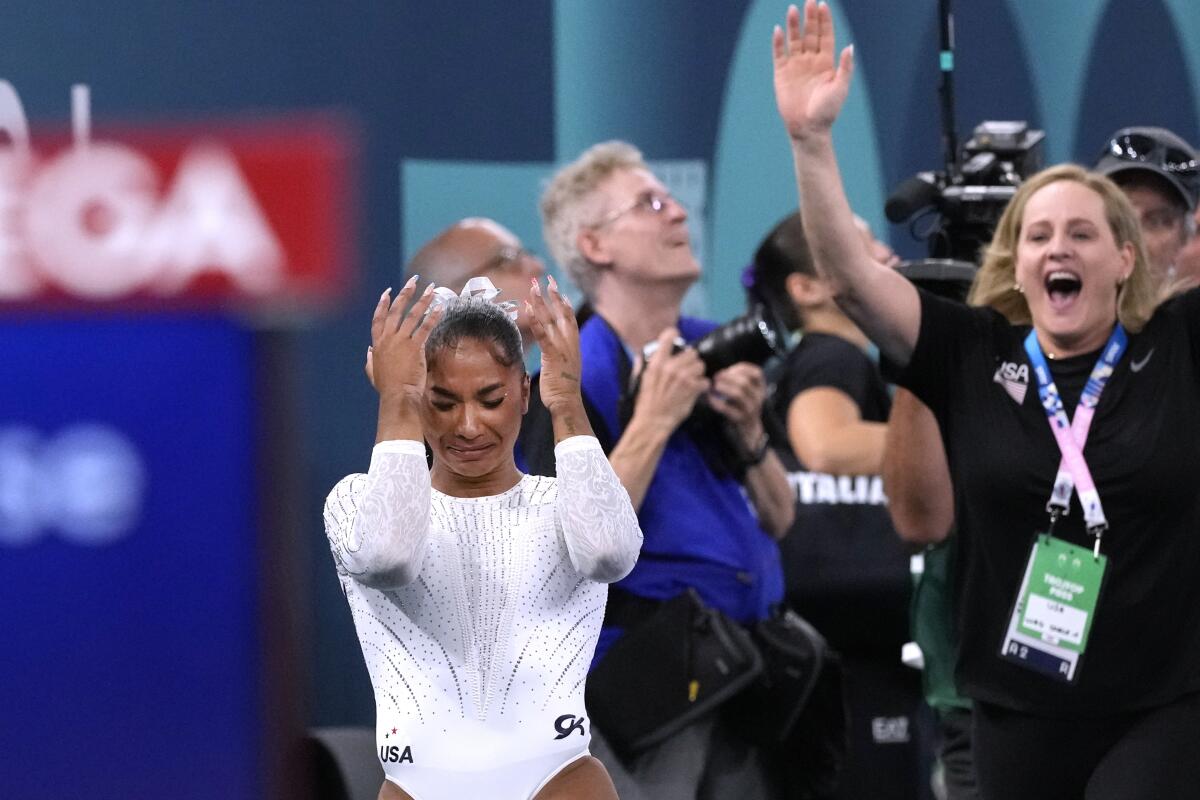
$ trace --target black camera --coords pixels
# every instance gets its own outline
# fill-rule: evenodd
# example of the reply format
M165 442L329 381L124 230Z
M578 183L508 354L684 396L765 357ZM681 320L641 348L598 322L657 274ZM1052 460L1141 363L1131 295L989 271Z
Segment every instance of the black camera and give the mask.
M901 223L931 208L937 215L931 228L924 235L914 230L914 235L927 241L930 258L957 260L976 264L982 248L989 242L1005 207L1022 181L1042 168L1044 131L1029 128L1025 121L984 121L977 126L972 137L962 148L961 166L951 165L939 172L923 172L903 182L886 201L885 214L892 223Z
M1029 128L1025 121L984 121L975 128L972 138L963 145L960 159L940 172L922 172L902 183L887 200L884 213L891 222L900 223L913 218L913 234L927 241L929 258L903 263L897 270L913 282L939 294L961 300L965 298L984 247L990 242L1003 211L1023 180L1042 168L1044 131ZM926 233L917 232L915 225L930 209L937 215Z
M786 327L763 304L756 304L748 313L719 326L692 343L705 368L705 375L710 378L722 370L737 363L748 362L761 366L772 358L786 354L788 335ZM731 474L739 477L751 455L726 416L712 408L704 395L697 400L691 414L681 427L692 433L709 463L718 474ZM641 373L632 376L620 399L619 410L623 426L631 419L640 386ZM643 347L643 364L647 363L659 346L656 340ZM689 345L678 337L674 342L673 353L679 352Z
M782 356L786 353L787 330L763 304L757 304L748 313L714 329L699 339L692 345L705 367L705 375L710 378L718 372L736 363L747 362L762 365L775 356ZM643 350L643 359L647 361L657 349L658 344L656 340L648 344ZM673 352L678 352L688 344L677 337Z

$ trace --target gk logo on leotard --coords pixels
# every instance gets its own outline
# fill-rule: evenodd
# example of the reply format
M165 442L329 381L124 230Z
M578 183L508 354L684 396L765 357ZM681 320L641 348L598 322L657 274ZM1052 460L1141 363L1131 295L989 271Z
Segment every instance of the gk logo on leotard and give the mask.
M577 717L571 714L565 714L556 719L554 726L558 733L554 740L560 740L566 738L577 730L580 735L586 735L584 728L585 717Z

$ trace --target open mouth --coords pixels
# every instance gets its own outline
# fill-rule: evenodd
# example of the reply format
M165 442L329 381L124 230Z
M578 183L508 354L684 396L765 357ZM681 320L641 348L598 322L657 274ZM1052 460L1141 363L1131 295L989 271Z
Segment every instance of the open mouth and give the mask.
M1082 282L1079 276L1075 273L1063 270L1055 270L1047 275L1045 279L1045 287L1051 306L1056 309L1061 309L1071 304L1081 291L1082 287Z

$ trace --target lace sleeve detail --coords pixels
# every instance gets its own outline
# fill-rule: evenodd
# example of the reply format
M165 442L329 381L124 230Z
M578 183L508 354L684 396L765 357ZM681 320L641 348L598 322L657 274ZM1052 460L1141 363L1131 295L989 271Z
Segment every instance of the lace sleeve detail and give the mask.
M556 514L573 565L579 573L600 582L610 583L625 577L635 565L642 543L642 533L628 494L617 477L595 437L576 436L563 440L555 448L558 491L556 503Z
M374 448L368 473L347 476L338 483L326 499L324 517L326 532L339 574L349 577L374 588L389 589L406 585L416 578L424 556L430 528L430 478L423 444L413 441L380 442Z

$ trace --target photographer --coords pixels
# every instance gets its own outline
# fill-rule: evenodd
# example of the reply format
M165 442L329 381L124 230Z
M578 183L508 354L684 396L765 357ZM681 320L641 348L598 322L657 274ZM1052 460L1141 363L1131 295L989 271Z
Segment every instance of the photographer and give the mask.
M684 294L700 275L686 225L687 213L651 172L636 149L619 141L596 145L556 173L542 197L542 214L547 245L595 310L580 331L583 397L593 424L638 512L645 539L636 569L612 588L595 664L631 625L692 588L705 603L745 625L764 618L782 598L783 582L775 538L785 534L793 518L792 496L782 466L767 446L761 418L765 387L761 368L741 362L706 377L704 362L691 347L676 348L677 337L691 343L718 327L713 323L679 316ZM760 756L734 737L710 714L655 746L623 761L603 756L623 797L677 798L749 796L770 797ZM707 447L717 431L705 429L702 436L687 421L698 403L708 404L733 435L722 461ZM528 417L521 438L522 453L531 472L547 468L544 425ZM638 665L630 665L629 685L639 681ZM647 360L640 354L652 342L658 346Z

